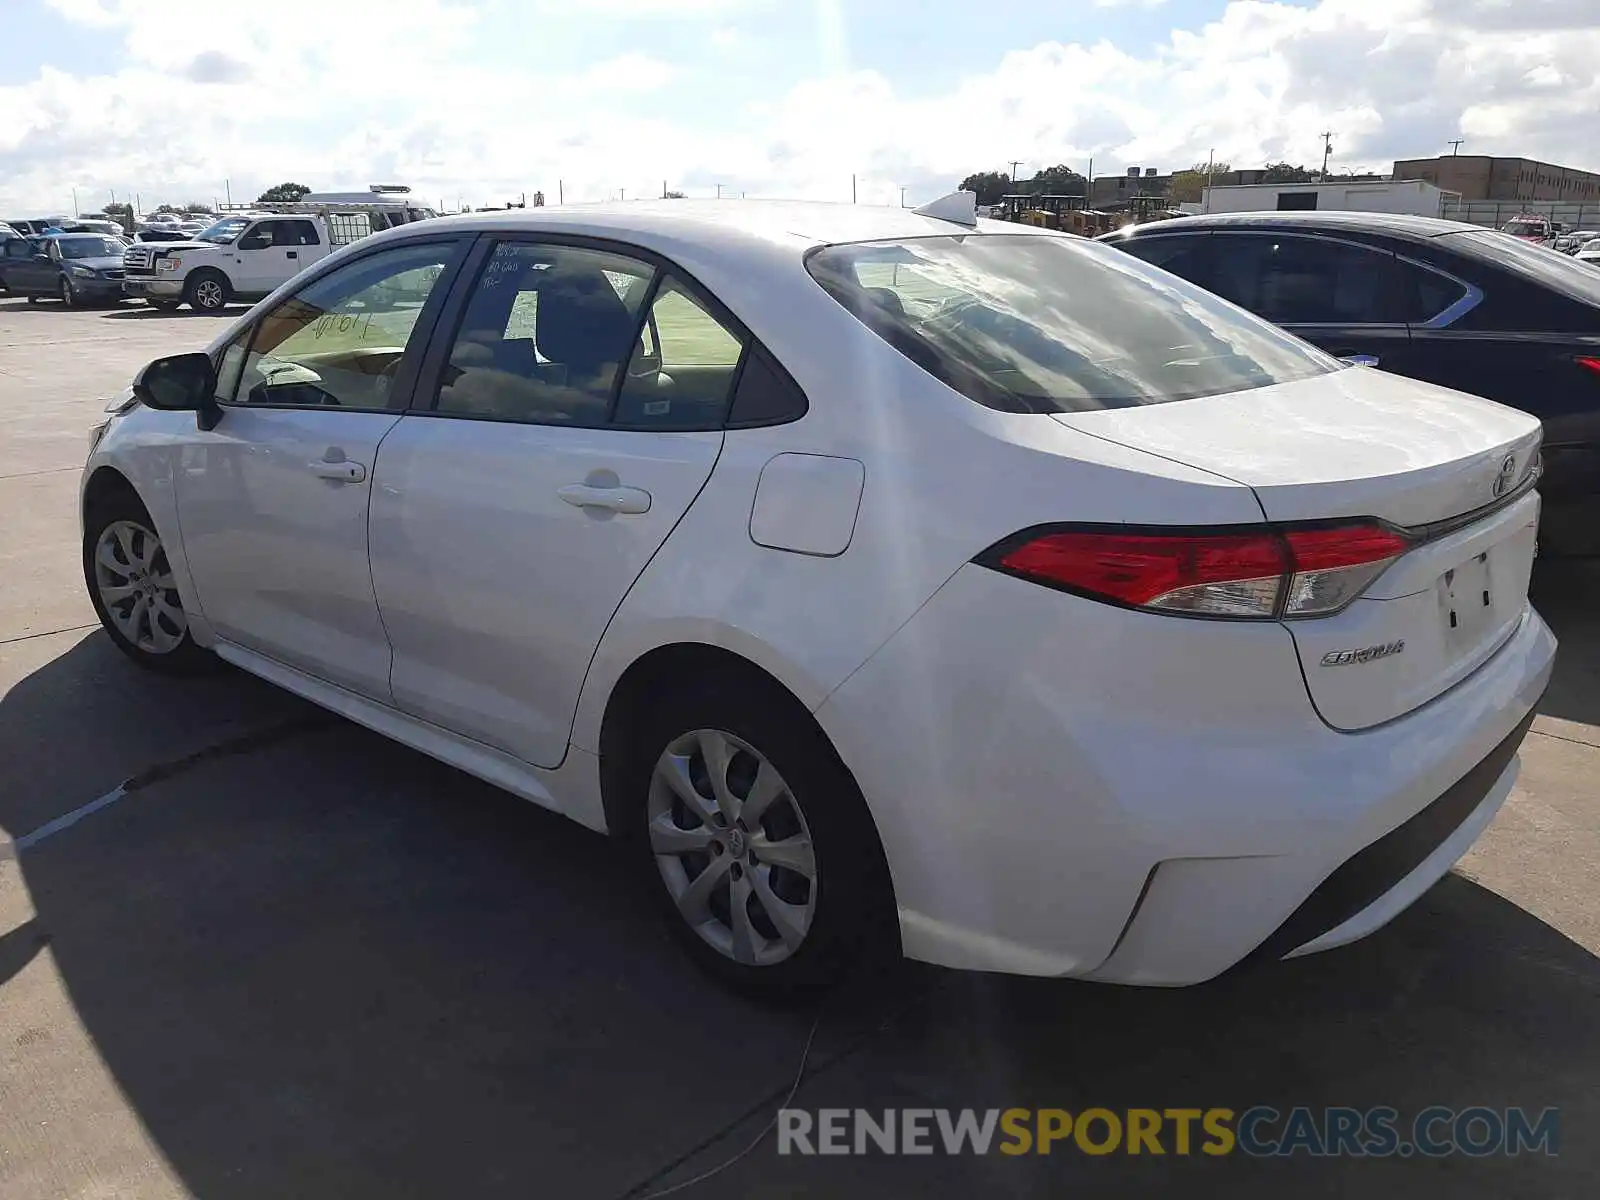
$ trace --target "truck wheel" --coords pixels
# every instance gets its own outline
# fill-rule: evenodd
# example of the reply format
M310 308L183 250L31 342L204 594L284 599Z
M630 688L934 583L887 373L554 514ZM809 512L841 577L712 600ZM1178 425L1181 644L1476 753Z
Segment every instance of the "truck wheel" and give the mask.
M232 295L227 277L214 270L201 270L190 277L185 286L184 298L194 310L210 314L221 314Z

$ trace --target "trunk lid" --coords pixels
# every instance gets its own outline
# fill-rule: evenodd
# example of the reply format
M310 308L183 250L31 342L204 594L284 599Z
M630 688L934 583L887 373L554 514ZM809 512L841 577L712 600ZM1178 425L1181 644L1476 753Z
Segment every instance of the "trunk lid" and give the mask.
M1541 427L1533 417L1498 404L1365 368L1351 368L1303 381L1173 404L1057 415L1055 419L1082 432L1215 473L1251 487L1270 522L1372 517L1414 531L1419 542L1388 568L1360 598L1336 615L1286 621L1295 640L1311 699L1330 726L1350 731L1394 719L1425 703L1470 674L1512 634L1525 609L1537 526L1538 496L1522 488L1537 458Z

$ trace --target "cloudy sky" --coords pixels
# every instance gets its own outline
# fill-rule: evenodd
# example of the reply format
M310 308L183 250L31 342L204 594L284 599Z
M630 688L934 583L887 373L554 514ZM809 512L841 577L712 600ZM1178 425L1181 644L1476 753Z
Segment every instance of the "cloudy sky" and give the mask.
M74 186L84 211L137 190L145 204L224 198L250 199L271 183L296 179L322 190L408 182L433 201L485 203L562 185L568 202L678 190L848 199L854 171L862 201L927 200L974 170L1066 163L1108 174L1132 165L1178 168L1215 153L1241 167L1271 160L1318 161L1321 130L1333 130L1337 165L1386 167L1396 157L1436 154L1460 136L1464 153L1520 154L1600 170L1600 0L566 0L0 0L0 217L69 210Z

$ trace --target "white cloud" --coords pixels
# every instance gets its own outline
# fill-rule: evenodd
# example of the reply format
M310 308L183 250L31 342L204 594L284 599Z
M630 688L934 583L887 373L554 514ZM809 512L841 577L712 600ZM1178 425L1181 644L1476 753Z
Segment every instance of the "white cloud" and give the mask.
M553 201L560 179L570 200L659 191L661 183L708 195L718 181L751 194L849 197L852 173L862 200L926 199L976 169L1004 169L1004 159L1024 156L1024 171L1059 162L1108 174L1135 165L1174 169L1216 155L1241 167L1276 159L1319 161L1322 130L1334 130L1335 165L1385 167L1393 159L1441 152L1448 138L1465 137L1464 153L1522 154L1600 170L1593 130L1600 103L1600 30L1593 29L1593 0L1510 4L1489 0L1324 0L1313 6L1238 0L1154 48L1063 41L1021 48L935 90L923 79L912 96L870 68L871 45L853 44L854 70L837 40L815 76L752 105L730 104L709 123L675 118L674 87L717 62L729 25L707 25L699 61L627 51L603 63L491 68L473 60L473 34L493 36L495 11L463 0L388 0L360 38L305 38L327 13L326 0L212 0L204 22L151 22L146 0L50 0L66 17L119 30L127 50L117 73L80 78L46 67L31 82L0 88L0 212L62 207L70 188L140 190L146 199L210 198L231 178L236 198L289 178L332 189L380 179L410 182L426 195L485 201L542 188ZM742 0L587 0L578 10L718 19ZM820 33L832 28L833 0L816 7ZM759 38L759 22L741 17L737 39Z

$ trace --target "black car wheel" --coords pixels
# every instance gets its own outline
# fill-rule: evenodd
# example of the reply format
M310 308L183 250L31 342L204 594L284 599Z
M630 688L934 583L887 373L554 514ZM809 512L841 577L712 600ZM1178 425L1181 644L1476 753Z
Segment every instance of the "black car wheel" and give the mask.
M59 296L64 305L68 307L76 307L78 303L77 295L69 278L63 276L60 281L59 290Z

